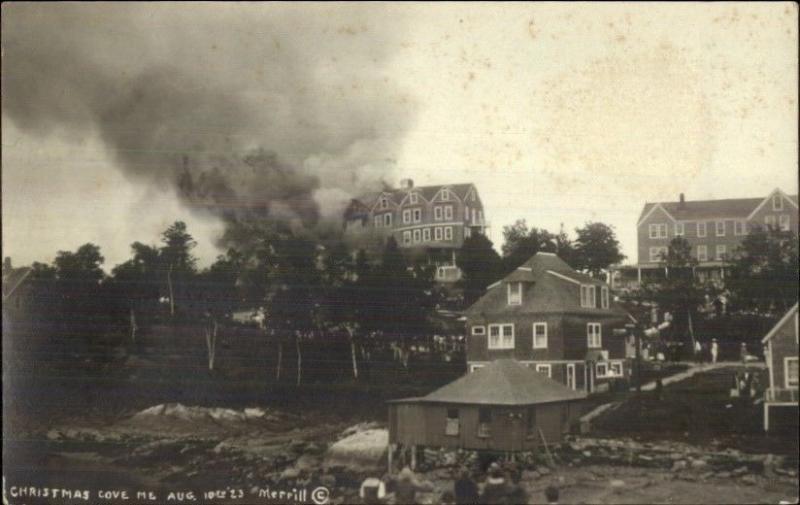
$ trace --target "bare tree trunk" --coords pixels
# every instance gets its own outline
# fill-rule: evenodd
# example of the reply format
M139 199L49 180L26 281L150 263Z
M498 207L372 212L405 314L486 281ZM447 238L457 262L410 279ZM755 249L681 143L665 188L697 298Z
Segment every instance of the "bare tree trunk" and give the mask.
M297 381L296 385L299 386L301 382L302 374L302 357L300 341L300 335L296 333L295 339L297 358Z
M351 354L352 367L353 375L354 379L358 380L358 373L357 356L355 340L354 336L354 332L351 328L347 328L348 333L349 335Z
M173 269L173 265L171 263L167 275L168 288L169 292L170 310L170 316L174 316L175 312L173 287L171 274Z
M130 328L131 340L134 344L136 341L136 334L138 327L136 321L135 312L133 306L131 306L130 311Z
M208 355L208 363L209 371L214 371L214 365L216 349L216 344L218 329L218 324L216 320L213 320L210 327L207 325L205 329Z
M276 381L280 381L282 363L283 353L283 345L282 340L278 336L278 352L276 368Z

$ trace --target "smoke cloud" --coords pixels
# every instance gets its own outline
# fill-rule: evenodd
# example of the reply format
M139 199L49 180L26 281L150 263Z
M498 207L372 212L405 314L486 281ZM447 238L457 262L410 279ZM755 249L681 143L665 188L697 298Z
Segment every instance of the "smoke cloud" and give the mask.
M200 213L215 215L229 223L255 219L272 219L309 229L332 226L350 197L379 189L384 180L393 180L394 158L415 115L413 102L383 75L400 43L405 21L388 6L253 4L86 4L5 4L2 11L3 51L2 72L3 112L19 129L36 136L62 135L79 140L93 134L101 138L128 179L137 183L173 187L184 203ZM391 23L376 21L390 17Z

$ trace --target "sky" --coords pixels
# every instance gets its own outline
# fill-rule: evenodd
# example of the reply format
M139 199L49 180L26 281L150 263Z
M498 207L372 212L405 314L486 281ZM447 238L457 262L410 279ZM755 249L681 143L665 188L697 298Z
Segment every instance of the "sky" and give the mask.
M18 265L52 260L58 250L72 250L89 241L100 245L109 268L129 258L131 242L158 243L160 232L177 219L185 220L198 243L195 253L206 266L221 252L219 239L230 222L269 215L308 229L335 222L349 197L409 177L418 185L471 182L479 189L495 247L502 245L502 227L520 219L555 232L598 220L613 225L629 262L636 262L636 221L645 202L676 200L681 192L690 200L764 196L777 187L792 195L798 192L798 58L797 5L790 3L624 3L258 4L2 4L2 209L3 253Z

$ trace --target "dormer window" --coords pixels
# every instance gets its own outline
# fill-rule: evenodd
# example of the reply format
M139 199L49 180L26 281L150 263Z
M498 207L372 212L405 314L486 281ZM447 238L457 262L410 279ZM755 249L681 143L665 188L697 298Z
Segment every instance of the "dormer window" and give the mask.
M416 193L410 193L409 198L409 203L412 204L417 204L418 202L418 194Z
M512 282L508 284L508 305L521 305L522 301L522 282Z
M580 285L580 304L582 308L596 308L596 299L595 286L591 285Z
M389 205L388 203L388 199L384 197L380 199L380 208L383 209L387 209Z
M449 201L450 199L450 191L446 189L443 189L441 193L441 200L444 201Z
M783 199L781 195L773 195L772 200L772 205L773 211L782 211L783 209Z

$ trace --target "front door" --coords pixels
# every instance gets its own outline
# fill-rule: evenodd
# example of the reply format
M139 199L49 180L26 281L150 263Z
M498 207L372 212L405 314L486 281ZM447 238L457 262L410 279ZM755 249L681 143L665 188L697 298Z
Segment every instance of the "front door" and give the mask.
M567 364L566 371L566 379L567 387L571 388L571 389L575 390L576 386L575 377L575 363Z

